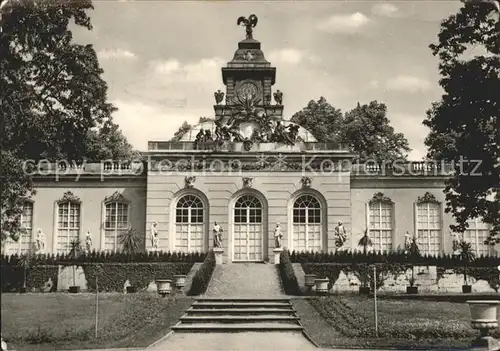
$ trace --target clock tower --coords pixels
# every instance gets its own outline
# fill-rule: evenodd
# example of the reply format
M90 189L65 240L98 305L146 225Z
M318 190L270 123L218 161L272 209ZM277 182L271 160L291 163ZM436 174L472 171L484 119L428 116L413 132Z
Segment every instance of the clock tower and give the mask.
M224 96L222 92L214 93L219 94L219 98L216 97L217 104L214 106L216 119L225 119L231 115L235 109L242 106L264 110L267 116L272 120L281 120L283 116L282 94L278 91L278 97L273 105L272 100L272 87L275 83L276 72L276 68L271 66L271 63L267 61L261 48L261 43L253 38L253 28L257 23L257 16L251 15L247 18L243 17L239 18L237 24L243 24L246 28L246 38L238 43L238 48L235 53L233 59L227 63L227 66L222 68L222 76L223 82L226 87L225 98L225 104L221 104Z

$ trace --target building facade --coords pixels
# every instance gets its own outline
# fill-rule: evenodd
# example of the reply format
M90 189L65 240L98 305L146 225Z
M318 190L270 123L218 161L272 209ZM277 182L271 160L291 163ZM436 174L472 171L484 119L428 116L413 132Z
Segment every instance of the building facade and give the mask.
M447 165L429 162L413 162L385 165L371 163L357 164L352 161L355 155L342 146L317 142L313 135L303 128L285 119L283 115L283 93L272 89L276 82L276 69L266 60L259 41L253 39L251 19L246 21L247 37L239 43L233 58L222 70L222 80L227 90L215 92L214 119L196 125L177 142L150 141L141 161L133 162L106 161L92 164L39 164L34 175L37 193L25 204L22 224L26 231L17 242L7 242L3 248L6 253L24 253L39 240L45 243L39 252L64 253L69 251L71 241L78 238L83 242L90 236L94 250L120 250L120 234L130 229L136 230L142 237L143 250L164 250L188 252L209 250L213 245L215 223L223 229L224 262L256 262L269 260L275 247L274 231L278 223L283 235L282 244L285 249L300 251L329 251L358 249L358 241L367 229L373 244L371 249L378 251L398 250L404 246L406 233L417 235L421 252L429 254L452 253L454 238L449 228L453 221L451 215L445 213L444 182L452 170ZM489 228L479 220L472 222L464 238L472 243L477 254L497 255L500 248L484 245ZM344 227L347 240L339 248L337 232Z

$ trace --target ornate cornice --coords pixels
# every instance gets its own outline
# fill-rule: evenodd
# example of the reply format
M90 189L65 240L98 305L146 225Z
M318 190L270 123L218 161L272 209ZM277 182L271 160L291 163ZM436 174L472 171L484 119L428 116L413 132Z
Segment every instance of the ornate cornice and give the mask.
M246 188L251 188L253 184L253 178L249 177L243 177L242 179L243 183L243 187Z
M196 176L186 176L185 179L185 187L188 188L193 188L196 180Z
M81 202L80 198L74 195L71 191L68 191L63 194L63 195L58 201L58 203L63 203L67 202L76 203L81 203Z
M128 204L129 202L119 191L115 191L113 194L106 197L105 196L104 202L107 203L116 202Z
M384 196L384 195L382 192L378 192L374 194L372 198L369 202L370 204L375 203L381 202L382 203L393 204L394 202L388 197Z
M312 181L310 177L307 177L305 176L301 178L302 187L305 188L310 188L312 183Z
M425 203L429 203L440 204L440 202L436 199L434 195L429 192L426 192L423 196L419 196L417 199L417 204Z

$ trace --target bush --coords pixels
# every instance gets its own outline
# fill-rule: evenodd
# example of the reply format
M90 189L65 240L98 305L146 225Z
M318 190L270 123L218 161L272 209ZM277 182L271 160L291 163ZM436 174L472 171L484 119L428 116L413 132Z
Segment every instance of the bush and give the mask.
M206 257L201 266L195 274L193 278L192 284L189 291L188 295L199 295L205 292L207 288L211 278L216 264L214 250L210 250Z
M288 251L283 251L280 255L280 263L278 266L279 272L285 293L289 295L301 295L301 294L298 282L293 269L292 263L290 259L290 255Z
M128 280L130 284L140 290L146 290L150 283L158 279L173 279L174 275L187 275L192 267L193 263L172 263L154 262L150 263L123 263L91 264L84 264L83 267L89 291L96 291L96 275L99 291L110 292L123 292L124 284Z

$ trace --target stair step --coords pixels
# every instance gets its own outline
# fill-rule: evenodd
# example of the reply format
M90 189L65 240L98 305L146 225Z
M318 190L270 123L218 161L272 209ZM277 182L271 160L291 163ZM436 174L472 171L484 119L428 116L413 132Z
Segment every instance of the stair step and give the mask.
M191 306L194 308L255 308L259 307L264 308L288 308L291 306L289 303L277 302L196 302Z
M302 326L298 325L275 323L262 323L254 324L248 323L230 324L202 323L197 324L193 324L189 325L181 324L171 327L176 332L211 332L215 331L226 332L257 331L301 331L303 330Z
M219 315L230 314L245 314L249 315L276 314L294 314L295 310L291 307L287 309L281 308L276 309L272 308L214 308L193 308L191 307L185 312L190 315L195 314L210 314L214 315L219 314Z
M225 297L223 298L198 298L197 301L200 302L240 302L238 303L245 302L254 302L258 303L263 302L276 302L289 303L290 301L289 299L283 298L260 298L256 299L252 298L237 298Z
M260 323L264 322L287 323L298 324L299 317L294 316L278 316L274 315L254 316L229 316L226 315L222 316L184 316L180 319L182 324L205 323L220 323L224 324L245 323Z

